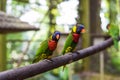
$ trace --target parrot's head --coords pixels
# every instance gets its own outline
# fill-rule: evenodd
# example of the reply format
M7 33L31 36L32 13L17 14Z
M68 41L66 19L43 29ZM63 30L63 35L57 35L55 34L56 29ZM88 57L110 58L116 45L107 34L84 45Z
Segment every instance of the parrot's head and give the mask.
M79 33L84 33L85 31L84 25L78 24L72 28L72 32L74 33L81 34Z
M108 25L106 27L108 31L110 28L110 24L106 24Z
M57 41L61 38L60 37L61 33L59 31L55 31L52 36L52 40Z

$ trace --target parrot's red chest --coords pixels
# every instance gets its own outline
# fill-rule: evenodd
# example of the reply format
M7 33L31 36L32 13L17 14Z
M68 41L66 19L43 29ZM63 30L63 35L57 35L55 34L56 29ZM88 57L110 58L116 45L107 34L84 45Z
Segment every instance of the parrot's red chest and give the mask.
M73 36L73 40L76 44L79 40L79 36L80 38L79 34L75 34L74 32Z
M54 40L49 40L48 42L48 46L49 50L53 51L54 50L55 50L57 46L57 42L53 41Z

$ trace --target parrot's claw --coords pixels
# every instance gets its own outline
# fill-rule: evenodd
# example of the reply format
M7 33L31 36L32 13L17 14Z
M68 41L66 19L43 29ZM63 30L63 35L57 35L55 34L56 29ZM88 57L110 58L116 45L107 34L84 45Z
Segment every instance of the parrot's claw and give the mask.
M53 62L52 57L53 56L47 56L49 57L45 59L49 62Z

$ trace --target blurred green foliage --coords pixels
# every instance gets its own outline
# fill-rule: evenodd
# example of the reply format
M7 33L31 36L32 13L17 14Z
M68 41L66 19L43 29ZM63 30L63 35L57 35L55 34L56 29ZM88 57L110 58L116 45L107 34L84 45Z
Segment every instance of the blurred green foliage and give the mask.
M37 31L35 36L34 37L33 41L32 41L26 54L23 59L24 59L21 64L20 66L29 65L35 54L37 49L40 44L40 42L44 40L48 37L50 30L50 20L48 14L51 12L54 16L53 22L56 23L56 17L60 16L60 13L58 9L57 10L58 3L59 5L62 1L66 1L64 0L55 0L55 4L56 8L53 8L50 12L49 9L49 4L50 6L49 0L45 0L48 2L45 4L43 4L39 2L41 0L30 0L26 2L23 0L20 3L20 0L11 0L11 3L6 6L13 8L10 14L16 16L16 17L20 17L25 13L26 13L30 10L32 10L40 14L40 18L38 18L36 22L32 23L40 27L40 31ZM25 32L21 33L9 34L7 36L7 52L8 66L7 64L8 69L15 68L17 67L18 60L22 55L22 54L25 50L28 44L28 42L26 41L21 42L15 40L31 40L32 36L35 32L33 31L29 32ZM61 71L61 69L59 68L42 74L41 74L29 79L25 79L28 80L66 80L61 78L68 76L65 73L65 75L60 73ZM120 52L115 52L115 50L114 48L110 48L109 50L110 60L112 64L113 67L114 65L114 69L119 72L120 70ZM109 2L108 4L107 0L102 0L106 6L103 11L104 13L105 11L104 16L107 17L105 18L109 20ZM58 25L54 24L55 28L54 30L58 30L63 32L64 29L60 26L64 26L62 25ZM76 72L82 69L78 69L82 66L81 63L83 62L79 61L79 65L77 64L75 64L75 66L77 65ZM75 78L72 80L76 80L80 78L75 74L74 73L72 77ZM32 1L34 2L29 2ZM11 41L12 40L14 41Z

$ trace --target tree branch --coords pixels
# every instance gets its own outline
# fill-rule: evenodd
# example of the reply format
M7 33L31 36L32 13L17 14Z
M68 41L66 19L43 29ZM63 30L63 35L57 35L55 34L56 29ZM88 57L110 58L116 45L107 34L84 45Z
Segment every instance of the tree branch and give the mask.
M0 80L19 80L28 78L44 72L51 70L55 68L57 68L66 64L69 64L69 60L70 62L72 58L73 62L89 56L95 54L95 53L103 50L109 47L113 44L113 40L111 38L107 40L102 42L101 44L100 42L100 44L89 47L82 50L79 50L75 52L66 54L66 55L61 56L53 58L52 57L53 62L47 61L49 60L44 60L40 62L26 66L10 70L5 71L0 73Z

